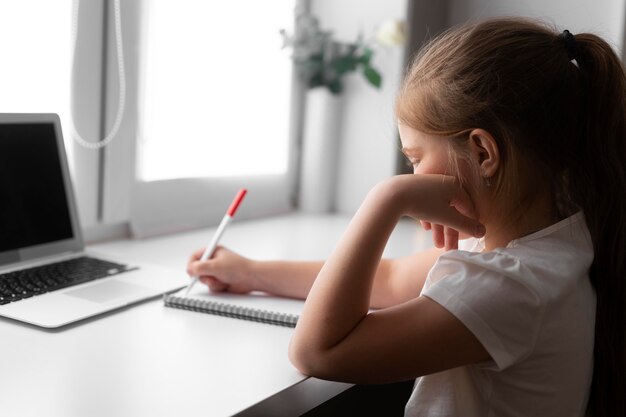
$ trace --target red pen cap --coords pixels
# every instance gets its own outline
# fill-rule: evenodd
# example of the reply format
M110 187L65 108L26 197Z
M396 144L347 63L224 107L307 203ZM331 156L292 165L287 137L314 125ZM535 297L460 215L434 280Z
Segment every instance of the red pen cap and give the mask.
M240 189L231 204L227 212L228 216L233 217L241 202L245 196L247 192L247 189Z

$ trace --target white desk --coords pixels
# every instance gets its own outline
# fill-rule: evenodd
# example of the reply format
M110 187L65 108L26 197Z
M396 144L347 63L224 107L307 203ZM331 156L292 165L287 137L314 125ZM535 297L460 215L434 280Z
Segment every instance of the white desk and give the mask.
M310 407L317 400L313 392L302 393L302 383L306 378L293 368L287 358L287 345L293 329L197 313L164 307L159 298L55 331L48 331L0 318L0 414L6 416L91 416L225 416L235 414L279 392L294 393L288 401L292 407ZM257 259L324 259L330 252L350 219L345 216L316 217L293 214L287 216L251 221L234 222L224 236L222 243L238 253ZM185 277L185 265L191 251L205 245L214 229L208 229L145 240L124 240L95 245L91 249L99 252L162 265ZM402 256L428 244L428 236L416 234L414 223L401 222L392 237L385 256ZM347 388L345 384L335 384L309 379L311 388L330 397Z

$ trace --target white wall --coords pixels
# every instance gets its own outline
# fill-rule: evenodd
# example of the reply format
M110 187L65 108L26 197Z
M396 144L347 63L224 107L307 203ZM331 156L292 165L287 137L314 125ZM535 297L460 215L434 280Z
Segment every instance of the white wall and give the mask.
M378 49L372 64L382 73L383 79L382 89L377 90L368 85L360 74L350 75L346 81L344 95L344 111L340 137L338 177L336 205L337 211L351 213L355 211L371 187L381 180L394 174L396 169L397 133L393 117L393 101L402 76L404 61L404 48ZM390 18L399 19L406 19L408 0L311 0L311 12L319 18L322 28L332 30L340 41L354 41L359 33L371 34L382 21Z
M625 0L552 0L548 1L542 0L451 0L449 7L449 23L454 26L465 21L507 15L517 15L538 18L554 24L560 29L567 29L575 34L579 32L590 32L598 34L614 45L617 51L622 51L624 34Z

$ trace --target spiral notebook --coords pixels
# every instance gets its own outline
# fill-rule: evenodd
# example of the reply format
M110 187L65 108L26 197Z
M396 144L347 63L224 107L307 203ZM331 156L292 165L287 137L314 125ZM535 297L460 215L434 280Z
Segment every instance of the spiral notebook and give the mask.
M189 296L185 296L186 288L174 294L168 294L164 296L164 303L166 307L177 308L197 312L222 316L271 324L290 327L295 327L300 313L304 305L304 301L273 296L260 292L254 292L244 295L225 293L210 293L205 287L192 292Z

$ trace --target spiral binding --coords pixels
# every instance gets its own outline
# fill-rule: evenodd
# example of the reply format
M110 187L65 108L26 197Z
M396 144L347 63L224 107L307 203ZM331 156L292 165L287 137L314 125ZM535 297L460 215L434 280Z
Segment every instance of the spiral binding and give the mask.
M198 312L252 321L289 327L295 327L298 319L298 315L270 311L239 306L208 300L201 300L171 295L164 295L164 302L165 306Z

